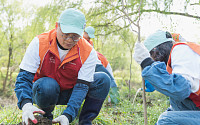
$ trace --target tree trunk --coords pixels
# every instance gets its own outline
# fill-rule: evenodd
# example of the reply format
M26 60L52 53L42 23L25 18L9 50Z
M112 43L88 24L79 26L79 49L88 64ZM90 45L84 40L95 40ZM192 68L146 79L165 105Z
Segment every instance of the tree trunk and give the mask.
M7 67L7 71L6 76L3 83L3 91L4 93L6 89L6 85L8 78L9 71L11 59L12 53L12 48L10 43L9 48L9 54Z
M131 69L132 65L132 50L130 50L131 59L130 66L130 71L129 84L129 95L128 96L130 101L131 96L131 92L130 94L131 90L131 80L132 76L131 71L132 73Z

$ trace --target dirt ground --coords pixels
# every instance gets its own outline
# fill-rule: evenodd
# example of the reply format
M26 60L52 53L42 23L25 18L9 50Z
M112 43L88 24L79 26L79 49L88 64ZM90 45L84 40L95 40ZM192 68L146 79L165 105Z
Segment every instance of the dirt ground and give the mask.
M9 106L11 105L15 107L17 106L17 98L14 96L8 97L10 98L0 96L0 108L3 107L10 105Z
M29 125L52 125L52 121L44 117L43 117L36 115L35 114L35 118L39 121L37 122L39 123L35 124L30 120L29 121ZM22 123L17 124L20 125L22 125Z
M16 99L9 98L3 97L0 96L0 111L2 107L3 108L9 106L17 107L17 103ZM38 123L36 124L34 124L30 119L29 124L29 125L52 125L52 121L46 118L36 115L34 115L35 117L38 121ZM18 123L20 124L16 124L18 125L22 125L22 123Z
M1 107L5 107L9 105L9 106L13 105L11 106L15 107L17 106L17 98L14 96L12 96L8 98L0 96L0 110L1 108ZM39 121L37 122L39 123L35 124L31 121L29 121L29 125L52 125L52 121L44 117L43 117L36 115L35 114L35 118ZM22 123L18 123L20 124L16 124L18 125L22 125Z

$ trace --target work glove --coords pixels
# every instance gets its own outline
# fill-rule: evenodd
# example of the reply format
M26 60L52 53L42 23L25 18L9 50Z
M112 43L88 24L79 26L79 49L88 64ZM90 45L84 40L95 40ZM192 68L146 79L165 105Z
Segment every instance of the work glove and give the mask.
M60 123L60 125L69 125L69 121L67 117L64 115L62 115L58 117L53 120L52 119L52 123Z
M110 103L114 104L118 104L120 100L120 96L118 90L118 88L116 87L111 87L109 92L108 101Z
M155 91L155 89L151 84L149 81L145 80L145 84L146 88L145 91L147 92L151 92ZM142 89L143 91L143 88Z
M29 119L35 124L38 122L36 118L35 118L33 114L36 113L45 114L45 112L38 108L32 105L32 103L26 103L22 108L23 114L22 115L23 125L25 122L25 125L26 125L30 124L28 122Z
M149 52L146 48L142 43L136 42L134 48L134 52L133 57L138 64L141 64L143 60L149 57L150 57L150 56Z

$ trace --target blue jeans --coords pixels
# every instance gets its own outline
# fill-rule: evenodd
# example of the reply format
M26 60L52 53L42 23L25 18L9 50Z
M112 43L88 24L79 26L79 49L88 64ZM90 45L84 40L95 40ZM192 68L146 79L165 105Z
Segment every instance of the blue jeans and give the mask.
M46 112L47 117L52 117L51 113L54 109L54 106L57 105L67 105L68 102L71 96L73 89L66 90L62 91L60 91L60 87L58 83L53 79L48 77L44 77L39 79L33 84L33 89L32 87L33 93L33 102ZM91 116L94 118L87 118L90 119L94 119L98 114L105 99L108 94L110 87L110 80L109 76L105 73L101 72L100 74L99 72L94 74L94 82L92 82L89 86L89 91L88 91L85 103L87 103L87 106L85 107L95 107L93 108L97 111L93 111L96 113L91 112L90 114L96 114ZM77 113L72 113L74 114L68 114L72 116L72 120L76 117ZM87 110L84 106L82 110ZM75 99L71 101L79 101ZM76 95L82 95L77 93L76 93ZM75 112L73 111L66 111L69 112ZM94 100L92 101L86 101L88 100ZM82 116L84 116L84 113L82 113ZM87 119L85 116L84 119ZM78 107L80 106L76 106L74 107ZM94 104L97 103L99 104ZM78 110L80 109L75 109Z
M200 124L200 110L191 100L187 98L181 101L175 100L172 98L170 98L170 101L171 107L168 108L168 110L161 114L156 125L196 125Z
M44 77L39 79L33 84L33 89L32 87L33 93L33 102L39 106L41 108L46 108L52 105L66 105L71 95L72 91L72 89L61 91L60 92L60 87L56 80L53 79L48 77Z
M157 124L158 125L199 125L200 123L200 111L167 111L163 113L162 113L159 118Z

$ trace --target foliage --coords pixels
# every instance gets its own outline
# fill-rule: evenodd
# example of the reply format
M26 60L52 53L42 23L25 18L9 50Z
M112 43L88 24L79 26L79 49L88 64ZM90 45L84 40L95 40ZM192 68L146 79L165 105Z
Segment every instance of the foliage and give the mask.
M137 38L137 32L136 27L129 22L122 11L122 0L93 0L93 6L89 7L90 8L83 7L83 0L54 0L43 6L30 6L22 7L23 3L18 0L0 0L0 69L0 89L3 88L3 81L7 79L8 84L6 85L7 91L3 92L1 91L0 95L9 96L13 96L14 80L18 73L18 67L29 44L34 37L39 34L54 28L59 15L65 8L74 7L80 9L85 14L87 21L87 26L93 26L95 30L94 48L105 56L111 64L115 78L119 87L121 102L117 105L111 105L106 102L103 107L98 117L94 120L94 124L138 124L143 124L143 110L141 94L140 92L134 104L132 104L133 98L138 88L141 88L141 71L140 66L133 61L131 63L134 44ZM194 3L190 0L184 0L180 2L184 5L180 10L174 9L175 0L143 0L141 12L143 20L147 20L149 15L154 14L158 14L158 20L160 15L168 16L167 15L183 16L193 18L198 22L200 18L195 11L199 11L196 8L200 6L200 1ZM147 93L148 113L148 120L149 124L154 124L157 120L158 116L168 107L168 99L164 96L156 92L152 93ZM12 105L4 106L0 105L0 123L11 124L15 124L21 122L21 112L17 107ZM128 14L135 22L138 18L138 9L140 0L126 0L125 6ZM66 106L56 106L54 113L54 117L60 115ZM131 96L130 100L127 99L128 95L128 85L129 79L131 84ZM72 124L78 124L78 119L77 118ZM193 13L188 13L190 9ZM128 78L132 75L132 79Z
M136 40L136 27L130 24L122 11L122 0L94 0L91 7L87 8L83 6L83 0L77 0L73 1L69 0L52 0L47 4L43 6L27 6L23 7L22 2L15 0L0 0L0 9L1 13L0 24L0 47L1 45L0 62L1 71L0 78L1 84L6 77L8 82L12 78L12 72L18 72L18 67L22 59L26 49L29 44L34 37L39 34L47 31L55 27L55 23L58 19L58 17L63 10L70 7L74 7L79 9L84 12L87 20L87 26L92 26L95 28L96 32L95 31L94 47L97 51L101 52L109 61L113 69L113 71L130 69L131 59L132 58L131 54L133 51L133 46ZM179 15L178 11L174 13L173 8L174 0L164 0L160 1L156 0L151 1L143 0L141 12L142 12L142 17L145 18L146 14L154 12L158 13L162 13L164 15L172 14ZM131 19L137 20L138 16L138 9L140 0L127 0L125 5L127 12ZM194 18L198 18L198 15L195 15L195 7L200 5L198 3L194 3L190 0L186 0L181 2L184 3L184 7L182 11L185 12L185 16L191 17L190 15ZM189 14L187 12L190 8L194 9L194 14ZM131 70L131 74L136 71Z

